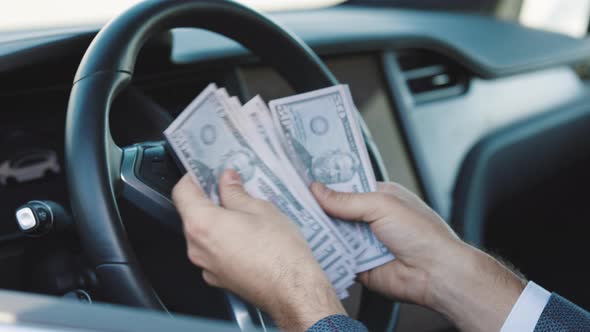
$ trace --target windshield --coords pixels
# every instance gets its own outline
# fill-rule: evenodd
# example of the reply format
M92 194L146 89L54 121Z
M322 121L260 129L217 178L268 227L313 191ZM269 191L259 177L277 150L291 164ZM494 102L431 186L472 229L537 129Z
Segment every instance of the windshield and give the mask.
M590 11L590 0L435 0L235 0L244 4L265 12L316 8L332 6L345 2L350 5L379 6L432 10L457 11L493 16L503 20L514 21L527 26L563 33L576 37L583 37L587 36ZM131 6L143 0L0 0L0 31L13 30L28 30L44 28L102 24Z
M101 24L142 0L22 0L0 0L0 31L7 30L18 30L54 27L65 27L69 26ZM281 11L301 9L306 9L330 6L346 1L344 0L238 0L236 1L262 11Z
M463 0L348 0L349 4L367 5L429 10L466 12L492 16L503 20L514 21L529 27L557 32L575 37L585 37L588 33L588 25L590 14L590 0Z

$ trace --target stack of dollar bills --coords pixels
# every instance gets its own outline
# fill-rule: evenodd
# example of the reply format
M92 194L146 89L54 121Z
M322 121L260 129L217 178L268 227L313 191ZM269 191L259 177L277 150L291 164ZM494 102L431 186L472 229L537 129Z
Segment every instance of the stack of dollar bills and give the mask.
M357 273L369 270L392 260L394 256L377 239L367 224L339 220L326 214L310 192L309 185L314 181L322 182L334 190L352 192L368 192L376 190L376 180L358 121L358 113L347 85L340 85L271 101L268 106L258 95L242 106L238 98L230 96L225 89L210 84L175 120L163 133L178 160L213 201L219 203L217 180L225 169L234 169L240 174L246 191L254 197L271 202L297 225L340 297L348 297L347 288L353 284Z

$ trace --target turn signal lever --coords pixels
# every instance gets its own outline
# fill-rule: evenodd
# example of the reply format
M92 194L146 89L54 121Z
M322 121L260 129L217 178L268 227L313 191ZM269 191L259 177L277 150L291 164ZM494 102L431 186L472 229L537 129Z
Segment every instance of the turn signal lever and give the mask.
M42 236L52 231L65 232L72 228L73 224L71 217L60 204L52 201L39 201L35 200L27 203L16 210L16 219L21 231L26 235L35 237Z

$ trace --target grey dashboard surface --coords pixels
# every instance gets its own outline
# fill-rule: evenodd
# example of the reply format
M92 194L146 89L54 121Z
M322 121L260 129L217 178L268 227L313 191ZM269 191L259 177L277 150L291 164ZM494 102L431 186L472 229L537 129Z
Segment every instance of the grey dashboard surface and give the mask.
M134 332L165 331L203 331L220 332L239 331L237 326L227 323L210 320L168 315L164 313L103 304L83 304L76 301L2 290L0 294L0 331L38 331L42 332L59 331L103 331L107 332L122 331Z
M414 140L412 148L416 158L421 161L420 175L424 182L428 184L430 203L447 220L450 216L452 205L452 191L463 160L471 148L486 135L497 129L524 118L548 111L555 107L581 96L587 89L574 72L568 67L559 67L520 75L490 80L472 79L467 93L463 96L430 103L414 105L409 97L400 113L404 112L407 119L406 125ZM393 89L406 89L404 85L398 84Z
M317 10L301 11L269 14L273 19L294 33L320 53L345 52L355 52L387 48L415 47L434 50L457 60L479 75L485 77L497 77L580 60L590 53L590 42L557 34L535 30L485 17L461 14L347 6ZM72 43L72 47L79 48L83 39L87 44L100 27L85 27L62 29L48 29L41 31L0 32L0 70L29 63L33 59L40 56L38 49L45 49L44 55L50 54L54 56L73 51L68 48L68 43ZM221 36L199 30L178 29L174 32L173 59L178 62L193 62L245 55L247 51L239 45Z
M590 53L590 42L561 35L527 28L514 24L480 16L390 9L374 9L355 7L345 7L271 15L277 22L289 29L322 54L365 51L387 48L404 48L413 47L433 50L457 60L479 75L485 77L495 77L517 73L566 62L576 61ZM203 60L213 56L246 54L241 46L227 39L211 34L206 39L202 31L183 29L176 32L174 37L178 42L173 50L173 58L180 62L187 62ZM197 41L206 40L206 43L189 42L190 40Z

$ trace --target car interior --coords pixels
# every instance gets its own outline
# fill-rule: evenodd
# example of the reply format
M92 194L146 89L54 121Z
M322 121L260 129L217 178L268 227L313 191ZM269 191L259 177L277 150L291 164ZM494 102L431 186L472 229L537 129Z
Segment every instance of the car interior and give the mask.
M590 310L590 290L584 285L590 274L582 254L588 250L590 208L584 186L590 183L590 117L588 11L580 10L586 23L577 35L529 24L523 19L534 2L497 0L453 1L350 0L326 7L259 12L236 2L207 0L141 1L109 22L0 30L0 325L5 323L1 311L15 311L22 322L100 330L113 328L91 319L72 322L68 311L91 317L93 306L102 318L128 309L111 306L101 309L101 303L142 310L130 314L153 320L153 330L186 330L192 326L198 330L270 328L274 325L266 315L232 295L206 285L199 269L189 262L180 223L170 199L171 188L182 175L163 143L163 130L206 85L213 81L244 102L257 95L269 100L340 83L348 84L364 121L364 132L378 179L398 182L419 195L465 240L516 267L524 276ZM417 306L390 300L357 285L344 303L349 314L366 324L370 331L456 331L442 315ZM25 232L14 218L19 207L44 204L60 218L48 232ZM167 313L183 318L171 323ZM228 325L216 325L212 321L226 321Z

